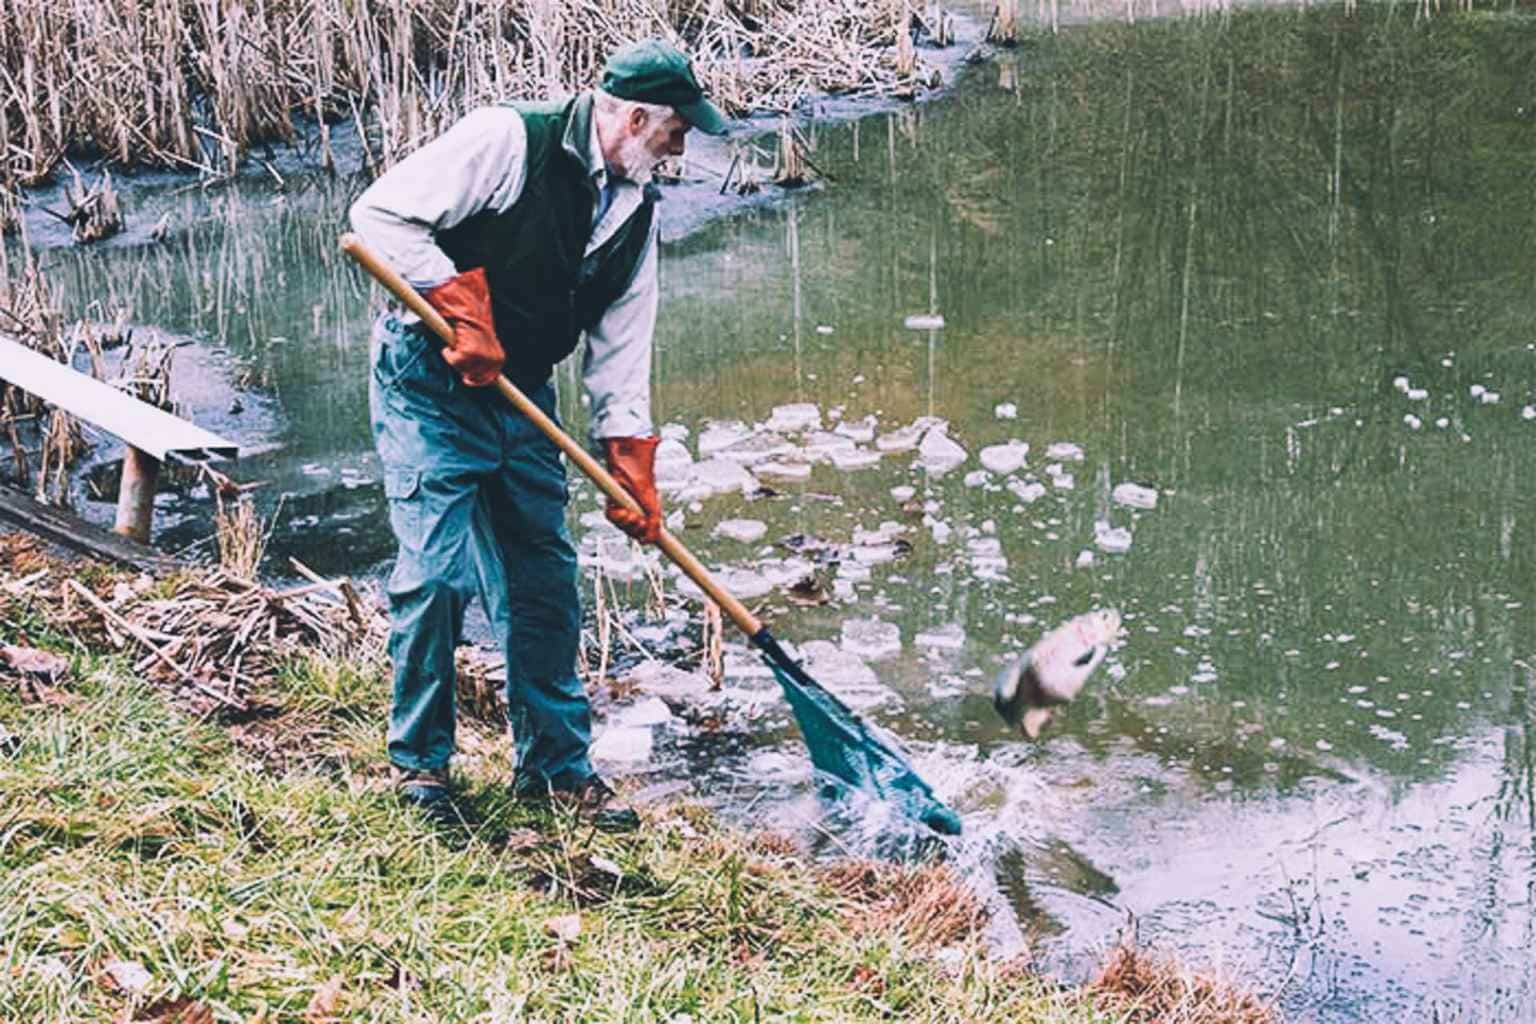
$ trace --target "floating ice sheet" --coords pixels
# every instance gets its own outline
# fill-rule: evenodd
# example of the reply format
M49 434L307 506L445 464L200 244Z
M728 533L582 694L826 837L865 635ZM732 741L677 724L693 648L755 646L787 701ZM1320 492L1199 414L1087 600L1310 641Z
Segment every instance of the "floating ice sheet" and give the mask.
M1095 524L1095 543L1100 549L1110 553L1122 553L1130 549L1132 542L1132 535L1128 529L1121 527L1113 527L1106 523L1101 521Z
M965 633L963 627L957 623L949 623L918 632L914 638L914 644L919 647L946 650L957 650L965 645Z
M1046 458L1057 461L1083 461L1085 456L1082 448L1075 443L1062 441L1053 443L1046 449Z
M841 471L851 471L868 468L877 465L881 458L881 452L859 447L833 449L829 453L829 457L833 465Z
M848 438L856 443L865 444L872 442L875 438L877 423L877 418L873 415L869 415L859 420L845 420L837 424L834 429L834 433Z
M719 522L714 529L713 534L743 543L752 543L762 538L767 533L767 526L763 521L752 519L727 519Z
M1039 481L1029 480L1010 479L1006 486L1008 491L1025 504L1031 504L1046 494L1046 488Z
M936 314L909 314L904 319L903 324L906 329L923 331L944 329L945 321L943 315Z
M1129 507L1144 509L1152 509L1156 507L1159 493L1154 489L1133 483L1126 482L1115 486L1111 494L1111 498L1115 503Z
M875 660L899 654L902 648L900 630L897 624L874 618L867 619L857 618L844 621L841 632L842 648L845 652L864 658Z
M768 430L784 433L797 433L809 430L820 430L822 425L822 414L816 403L794 403L774 407L766 426Z
M1011 440L1007 443L988 446L981 449L978 456L982 466L994 473L1005 476L1015 472L1024 466L1029 450L1029 444L1018 440Z
M650 760L653 747L653 739L651 727L610 727L603 731L592 744L590 752L593 759L613 763L633 764Z
M709 423L698 436L698 449L702 458L709 458L721 450L745 440L753 434L752 428L740 421L723 421Z
M615 706L609 710L608 729L647 727L671 723L674 717L668 705L658 696L649 696L627 704Z
M746 493L757 485L752 474L738 463L725 459L710 459L694 465L689 476L685 494L687 498L705 498L728 493Z
M997 419L1001 419L1012 420L1017 418L1018 412L1017 404L1010 402L1003 402L996 405L994 409L994 414Z
M961 445L948 436L947 428L935 427L925 434L918 446L918 462L931 472L937 474L957 467L966 461L968 454Z
M805 462L790 462L774 460L753 465L752 469L757 475L780 479L801 480L809 478L812 473L812 466Z

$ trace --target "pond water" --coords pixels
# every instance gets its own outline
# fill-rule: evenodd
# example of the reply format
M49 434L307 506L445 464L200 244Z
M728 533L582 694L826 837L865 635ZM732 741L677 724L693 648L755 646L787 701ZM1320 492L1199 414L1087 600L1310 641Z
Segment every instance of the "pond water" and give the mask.
M658 422L686 425L693 454L707 421L766 422L776 406L814 402L826 427L874 417L877 434L939 416L968 458L944 475L893 452L858 470L818 462L807 479L771 479L772 497L712 497L685 511L683 538L714 566L756 569L764 549L795 533L843 544L889 520L911 550L841 575L849 599L814 608L758 597L781 639L842 643L847 620L877 618L900 631L894 654L867 636L869 716L906 739L922 769L967 818L966 863L1001 910L1000 946L1031 936L1042 964L1068 977L1086 972L1123 928L1260 988L1301 1020L1536 1020L1529 964L1536 921L1536 753L1532 749L1533 445L1536 441L1536 23L1518 14L1418 19L1408 8L1248 12L1230 17L1074 28L969 68L943 100L815 130L815 160L834 185L715 223L666 248L655 387ZM158 199L183 226L167 246L48 254L72 304L129 305L136 320L201 339L203 357L251 386L240 413L209 407L213 424L266 451L242 461L240 477L267 480L266 509L283 496L273 555L297 555L321 571L384 572L392 552L366 418L368 288L334 248L355 181L297 178L282 195L265 185ZM659 742L655 778L689 777L730 816L780 827L815 813L786 711L768 699L752 734ZM1122 611L1127 643L1038 744L1009 733L988 706L991 672L1057 622L1095 606ZM1023 467L977 476L981 448L1016 440L1031 446ZM1109 497L1124 482L1156 489L1156 507L1136 510ZM563 414L579 430L583 416L574 374L561 370ZM765 522L760 541L714 536L725 518ZM201 538L207 510L195 504L170 541ZM763 689L744 659L731 659L734 687ZM942 330L907 330L907 315L941 313ZM572 519L597 507L590 487L579 487ZM1082 459L1047 456L1057 441L1078 446Z

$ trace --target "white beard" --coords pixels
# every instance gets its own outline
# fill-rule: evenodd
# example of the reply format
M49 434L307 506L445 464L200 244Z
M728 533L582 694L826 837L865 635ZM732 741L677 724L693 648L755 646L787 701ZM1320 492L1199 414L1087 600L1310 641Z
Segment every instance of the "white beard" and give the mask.
M659 163L646 148L646 139L642 136L630 136L621 143L614 168L619 175L642 186L650 182L654 168Z

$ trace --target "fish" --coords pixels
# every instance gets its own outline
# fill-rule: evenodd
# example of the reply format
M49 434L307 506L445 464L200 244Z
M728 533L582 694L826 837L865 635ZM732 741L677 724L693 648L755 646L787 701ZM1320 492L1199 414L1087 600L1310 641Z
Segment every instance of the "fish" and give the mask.
M1019 727L1028 738L1035 739L1052 716L1054 709L1075 699L1089 678L1123 636L1120 612L1110 609L1099 609L1076 616L1046 634L1021 656L1010 659L999 672L994 683L993 699L996 710L1009 725Z

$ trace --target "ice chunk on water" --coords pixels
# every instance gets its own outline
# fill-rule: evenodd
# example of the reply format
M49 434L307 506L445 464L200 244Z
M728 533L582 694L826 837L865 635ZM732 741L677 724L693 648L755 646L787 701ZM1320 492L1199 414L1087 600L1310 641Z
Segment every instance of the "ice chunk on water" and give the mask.
M887 520L881 522L875 530L867 530L860 526L856 526L853 532L853 544L875 544L888 543L894 540L906 531L906 527L897 522Z
M651 727L615 727L604 730L591 745L590 754L596 760L615 763L635 763L647 761L651 758L653 741Z
M1500 402L1501 396L1500 392L1490 391L1485 391L1480 397L1481 404L1496 404Z
M1117 504L1140 509L1152 509L1156 507L1158 497L1158 493L1155 489L1127 482L1116 485L1111 494L1112 500Z
M587 531L598 536L611 535L618 535L622 532L608 520L604 510L598 509L582 513L579 517L579 524Z
M950 623L919 632L914 638L915 646L946 650L957 650L964 646L965 636L963 627L957 623Z
M615 706L609 713L609 729L624 728L636 728L667 724L673 720L673 715L669 707L660 697L650 696L626 705Z
M856 561L863 565L872 565L881 564L892 561L900 555L900 549L894 544L858 545L851 550Z
M728 460L748 466L765 461L795 456L799 452L795 446L776 434L766 433L759 433L718 450L715 454L715 458Z
M915 496L916 491L914 487L909 485L899 485L891 488L890 493L892 498L899 502L906 502Z
M876 431L877 419L874 415L869 415L859 420L846 420L837 424L834 429L835 433L861 444L868 443L874 440Z
M899 654L902 648L900 628L896 623L887 622L877 618L857 618L844 621L841 632L842 650L866 659L877 660Z
M975 537L967 542L967 548L972 555L993 556L1002 555L1002 545L1000 539L992 536Z
M1009 492L1025 504L1031 504L1046 494L1046 488L1040 482L1032 480L1027 481L1016 479L1010 479L1006 485Z
M1408 399L1416 401L1421 401L1428 398L1428 390L1421 388L1409 388L1404 393Z
M730 568L713 574L720 584L740 600L749 600L766 595L772 590L773 585L763 573L739 568ZM679 571L676 580L676 587L679 593L694 599L701 599L705 596L692 580Z
M1006 443L984 447L979 453L979 460L986 469L1003 476L1013 473L1024 465L1029 451L1029 445L1023 441L1011 440Z
M995 418L1011 420L1016 419L1018 414L1018 409L1016 404L1011 402L1004 402L996 405L994 409Z
M709 423L700 434L698 440L698 447L701 457L708 458L723 449L740 442L753 435L753 430L746 424L740 421L722 421Z
M809 560L798 557L790 557L782 559L767 559L758 564L758 569L773 586L782 586L794 584L804 579L813 572L815 567Z
M1057 461L1083 461L1085 456L1082 448L1074 443L1062 441L1053 443L1047 448L1046 458Z
M1075 488L1075 479L1073 474L1063 472L1053 475L1052 482L1054 487L1061 490L1071 490Z
M1419 430L1423 424L1420 418L1412 414L1405 414L1402 421L1412 430Z
M1131 531L1122 527L1113 527L1103 521L1097 521L1095 525L1095 542L1100 549L1110 553L1123 553L1131 548L1132 540Z
M855 449L856 444L852 439L832 432L821 431L809 434L803 441L802 449L806 457L814 461L827 460L834 451Z
M796 433L808 430L820 430L822 425L821 411L816 403L794 403L774 407L766 425L767 430L785 433Z
M974 488L984 486L991 478L991 474L983 469L977 469L967 473L963 479L964 486L968 488Z
M780 751L766 750L753 755L747 764L745 776L755 782L771 781L780 784L810 777L813 768L807 758L794 756Z
M727 459L711 459L694 464L688 483L689 497L711 497L715 495L730 493L747 493L756 486L756 481L750 472L739 464Z
M1095 560L1094 552L1090 549L1083 549L1076 558L1075 565L1080 568L1092 566Z
M903 321L904 327L910 330L938 330L944 328L946 319L940 314L912 314L906 316Z
M879 463L881 456L880 452L859 447L834 449L829 452L829 457L833 465L838 469L844 471L852 471L871 467Z
M701 673L685 671L658 661L646 661L635 667L630 674L630 679L644 691L676 704L690 703L703 699L713 688L712 680Z
M936 417L925 416L920 417L911 424L888 432L877 437L875 447L882 452L894 452L916 449L926 433L935 428L947 428L947 421Z
M752 543L762 538L767 533L767 527L764 522L752 519L727 519L719 522L713 531L715 535L744 543Z
M1536 405L1526 405L1521 409L1521 419L1528 420L1536 419Z
M804 645L802 652L806 660L806 671L816 680L829 689L857 712L883 704L900 704L900 698L889 688L881 684L873 669L856 653L826 641L811 641Z
M936 427L927 431L918 447L918 462L932 472L938 473L957 467L968 458L967 450L947 435L947 427Z
M1481 384L1472 384L1469 389L1469 393L1471 397L1476 398L1480 397L1487 392L1487 388Z
M1406 392L1410 385L1409 377L1398 375L1392 381L1394 388L1402 392Z
M809 463L797 462L787 462L774 460L757 464L752 467L753 472L761 476L768 476L783 479L808 479L812 472L812 467Z
M931 535L935 543L942 544L947 542L951 537L953 532L951 527L942 521L930 519L928 524Z
M694 460L685 445L678 440L668 438L662 440L656 449L655 466L655 473L658 485L673 484L681 484L687 480Z

